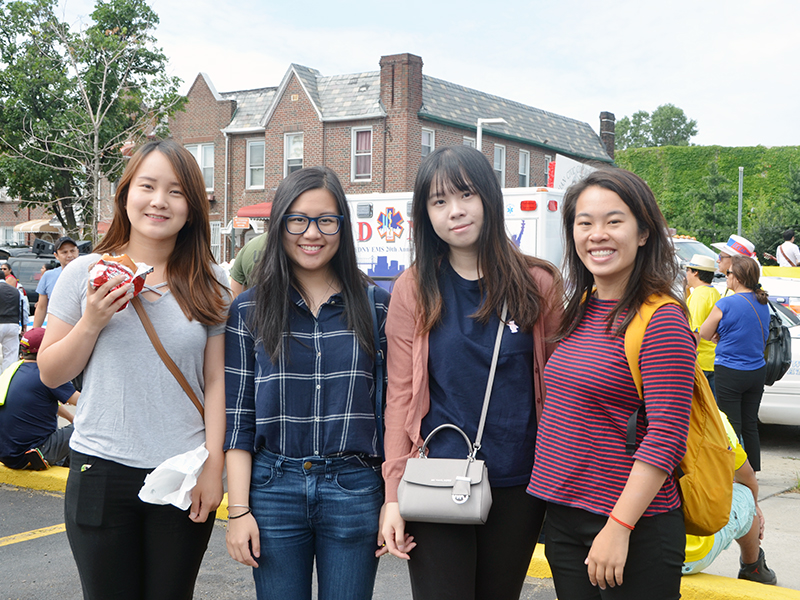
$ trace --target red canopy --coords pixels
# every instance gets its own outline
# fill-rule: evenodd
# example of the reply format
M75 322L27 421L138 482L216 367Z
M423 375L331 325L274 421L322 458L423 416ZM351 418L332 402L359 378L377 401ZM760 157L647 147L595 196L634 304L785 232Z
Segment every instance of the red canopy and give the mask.
M242 207L237 213L237 217L262 218L269 218L271 214L272 204L271 202L263 202L265 203L260 203L249 206Z

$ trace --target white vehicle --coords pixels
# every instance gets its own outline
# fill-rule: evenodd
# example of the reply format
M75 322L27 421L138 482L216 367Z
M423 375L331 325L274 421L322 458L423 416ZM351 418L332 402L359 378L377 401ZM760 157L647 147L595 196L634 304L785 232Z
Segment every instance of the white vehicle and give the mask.
M410 220L412 203L412 192L395 193L353 194L347 196L350 208L359 267L368 275L390 290L393 279L412 263L411 234L413 225ZM525 253L542 258L560 266L563 254L563 242L561 232L561 202L565 191L542 187L532 188L503 188L506 227L508 234Z

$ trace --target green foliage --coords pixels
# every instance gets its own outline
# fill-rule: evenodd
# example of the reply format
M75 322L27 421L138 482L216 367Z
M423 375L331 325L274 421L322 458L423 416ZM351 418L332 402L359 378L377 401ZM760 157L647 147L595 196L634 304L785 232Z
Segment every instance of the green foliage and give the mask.
M744 167L742 234L754 243L760 257L765 252L772 254L782 241L782 232L790 226L800 232L800 147L775 147L665 146L649 148L633 148L617 152L615 158L617 165L636 173L644 179L652 189L669 225L682 234L692 235L707 244L726 240L737 228L739 166Z
M691 137L697 134L697 121L688 119L683 110L671 104L664 104L655 109L652 114L645 111L638 111L630 118L626 116L616 122L616 145L618 149L623 150L630 148L644 148L658 146L687 146Z
M159 19L144 0L98 0L92 15L93 24L74 32L54 15L58 0L16 0L5 5L0 1L0 138L0 184L9 188L9 193L20 197L24 205L46 205L70 233L76 234L82 221L95 232L94 222L99 204L99 183L101 178L118 179L125 162L119 149L125 141L137 141L161 127L182 102L178 92L180 80L166 76L166 58L151 35Z

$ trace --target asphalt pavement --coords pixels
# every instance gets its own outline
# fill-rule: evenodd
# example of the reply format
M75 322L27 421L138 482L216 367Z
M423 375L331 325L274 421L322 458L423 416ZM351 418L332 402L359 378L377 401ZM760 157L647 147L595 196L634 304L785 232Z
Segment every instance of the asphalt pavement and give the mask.
M32 490L0 484L0 562L3 566L3 575L0 579L0 600L79 600L82 596L78 574L63 527L63 493ZM250 568L233 561L228 555L225 545L225 528L223 522L217 521L198 577L194 599L235 600L254 600L255 591ZM411 600L411 595L406 562L387 555L381 559L373 598L377 600ZM550 579L528 577L521 596L521 600L554 600L556 596ZM125 560L124 550L119 560ZM12 537L25 533L26 537Z

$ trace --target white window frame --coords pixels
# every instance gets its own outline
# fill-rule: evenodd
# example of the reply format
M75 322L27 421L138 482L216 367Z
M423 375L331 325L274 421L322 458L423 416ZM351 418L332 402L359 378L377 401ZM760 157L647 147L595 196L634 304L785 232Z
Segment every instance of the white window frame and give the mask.
M0 242L5 243L13 242L20 243L25 243L25 238L26 234L23 232L15 232L13 226L8 227L0 227Z
M435 130L427 128L422 128L421 133L421 146L422 150L421 154L423 158L427 156L432 153L435 148ZM430 144L428 145L425 144L425 137L427 133L430 137Z
M222 221L210 221L210 248L215 259L218 263L221 262L221 233Z
M494 146L493 169L497 177L501 187L505 187L506 154L506 147L503 145L495 144ZM498 171L498 152L499 150L500 163Z
M246 185L247 189L264 189L265 181L265 139L253 139L247 140L246 163ZM261 164L252 165L253 151L253 147L261 145ZM261 172L261 184L254 184L254 174L259 171Z
M519 187L530 187L530 152L525 150L519 150ZM523 182L523 177L524 179L524 185Z
M545 169L544 170L544 185L547 186L549 182L549 166L553 159L552 155L545 155L544 158Z
M203 174L207 192L214 191L214 185L215 175L214 171L215 153L214 143L204 143L200 144L188 144L184 146L195 158ZM209 187L206 175L210 168L211 182ZM207 161L208 156L206 151L210 148L211 154L210 161Z
M300 160L299 169L303 169L304 159L304 132L293 132L284 134L284 177L288 176L294 170L299 170L295 169L290 170L290 166L294 167L298 166L296 163L291 165L288 162ZM290 139L295 137L300 137L302 141L303 152L299 159L296 157L290 158L289 154L290 146Z
M476 138L469 137L467 136L463 136L463 140L462 144L467 147L476 148Z
M374 139L372 126L366 127L353 127L351 130L351 181L356 182L372 182L373 164L372 158L373 156L373 149ZM369 152L363 152L357 154L356 149L357 133L366 131L370 131L370 147ZM356 169L356 159L360 156L370 156L370 167L368 176L362 176L357 178Z

